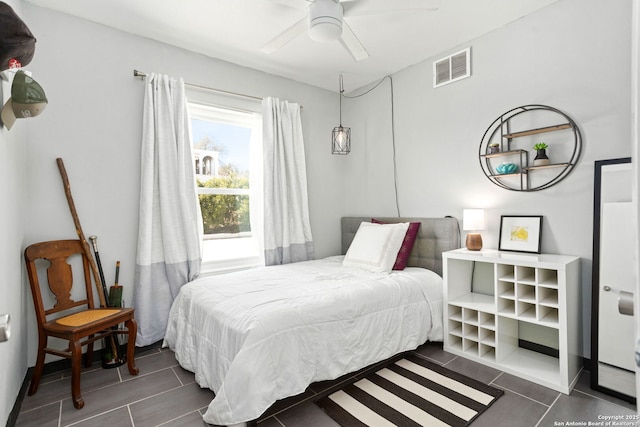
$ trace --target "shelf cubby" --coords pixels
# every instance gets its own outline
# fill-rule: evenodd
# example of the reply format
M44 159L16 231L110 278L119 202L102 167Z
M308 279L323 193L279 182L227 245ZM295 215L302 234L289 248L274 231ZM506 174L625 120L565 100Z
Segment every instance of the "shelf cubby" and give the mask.
M537 284L541 286L556 288L558 287L558 271L544 268L539 268L541 269L537 269Z
M531 285L518 283L517 288L517 300L520 302L524 302L531 303L535 304L536 300L536 290L535 286Z
M516 318L529 321L536 320L536 308L535 304L519 301L518 300L516 311L517 311Z
M538 313L538 320L540 324L546 326L554 328L559 328L559 318L558 309L544 306L540 306Z
M494 347L495 347L495 330L484 329L480 329L479 332L479 340L482 344L487 345Z
M448 322L449 322L449 334L461 337L463 336L462 325L462 323L458 321L453 320L450 318Z
M550 288L539 286L538 289L538 304L542 306L558 308L559 304L558 295L558 289Z
M463 321L465 325L473 325L477 326L478 324L478 311L473 309L463 308Z
M483 359L488 360L493 362L495 361L496 353L495 346L486 345L484 344L480 344L479 347L479 356Z
M462 308L458 306L452 305L449 308L449 319L457 321L461 323L463 319L462 316Z
M535 268L522 266L516 266L516 282L526 284L535 284Z
M498 286L497 293L499 298L516 300L515 289L515 284L512 282L504 282L501 278L498 282Z
M459 351L460 353L462 350L462 339L460 336L450 335L447 338L448 348Z
M500 265L496 265L497 276L500 281L506 282L510 282L515 283L515 267L512 265L502 264Z
M475 355L477 355L478 351L478 342L470 339L464 338L463 339L463 352L468 353Z
M466 339L472 340L477 342L479 338L478 333L478 327L475 325L467 323L463 323L463 338Z
M515 304L515 300L509 299L499 298L498 303L498 314L501 315L511 316L515 316L516 312Z
M492 313L479 312L479 326L485 329L491 330L495 331L495 315Z

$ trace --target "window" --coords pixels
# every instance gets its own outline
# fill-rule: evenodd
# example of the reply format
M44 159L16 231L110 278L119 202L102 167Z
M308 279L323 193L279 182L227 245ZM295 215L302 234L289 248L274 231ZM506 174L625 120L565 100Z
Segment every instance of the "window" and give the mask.
M249 111L194 101L191 96L188 103L194 159L193 164L196 176L197 191L201 208L204 234L202 273L243 268L262 264L262 252L257 238L260 224L251 218L260 218L260 173L261 161L256 163L254 159L262 159L255 154L261 145L261 118L259 114Z

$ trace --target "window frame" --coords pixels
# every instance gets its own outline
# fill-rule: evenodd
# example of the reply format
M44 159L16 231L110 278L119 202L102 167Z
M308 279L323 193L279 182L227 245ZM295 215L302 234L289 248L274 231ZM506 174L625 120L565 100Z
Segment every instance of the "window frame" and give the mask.
M264 265L263 249L261 244L262 226L262 221L261 160L261 125L262 121L261 110L261 103L256 100L238 99L232 96L224 95L198 88L187 88L187 98L189 125L191 129L191 120L195 119L252 128L250 179L249 189L217 188L198 187L195 182L197 194L248 195L250 200L251 232L243 232L217 236L213 238L209 235L202 235L202 254L201 275L216 274L256 267ZM255 248L255 253L242 257L223 259L211 259L207 253L207 242L214 240L219 242L224 239L246 239L251 238L250 244ZM192 163L195 171L195 161Z

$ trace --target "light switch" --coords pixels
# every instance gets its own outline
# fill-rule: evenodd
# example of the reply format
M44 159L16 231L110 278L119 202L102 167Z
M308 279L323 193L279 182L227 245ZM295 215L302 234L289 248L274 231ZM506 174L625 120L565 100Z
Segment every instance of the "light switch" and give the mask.
M0 342L2 342L7 341L10 337L10 315L8 314L0 314Z

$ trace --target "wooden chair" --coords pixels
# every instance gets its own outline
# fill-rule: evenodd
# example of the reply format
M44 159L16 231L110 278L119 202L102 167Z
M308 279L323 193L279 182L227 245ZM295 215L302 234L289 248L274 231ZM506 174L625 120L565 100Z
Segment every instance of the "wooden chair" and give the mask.
M32 244L25 249L24 255L36 313L39 340L37 359L28 394L34 395L38 388L44 365L45 354L48 353L71 359L71 387L73 403L78 410L85 405L80 392L80 374L82 351L82 346L87 345L85 367L91 367L94 342L110 336L114 338L116 334L128 334L127 359L128 369L131 375L137 375L139 371L134 362L134 351L137 328L133 308L95 308L89 262L85 254L80 240L60 240ZM86 292L83 300L74 301L71 297L71 290L73 285L72 268L67 261L69 257L77 254L81 256ZM40 258L49 261L46 274L48 286L56 301L54 306L45 310L36 263ZM69 344L67 349L61 350L47 347L48 337L55 337L66 340ZM117 330L117 324L125 323L126 330Z

